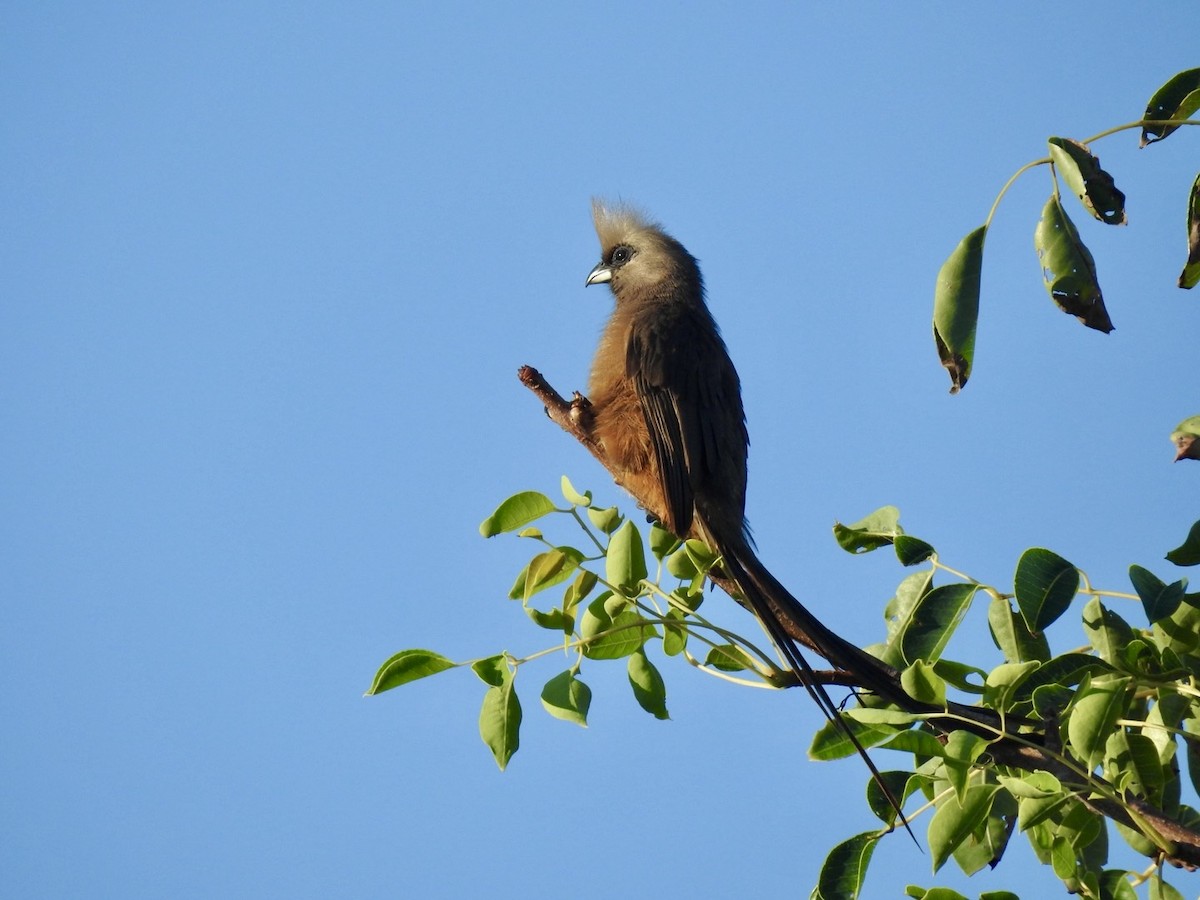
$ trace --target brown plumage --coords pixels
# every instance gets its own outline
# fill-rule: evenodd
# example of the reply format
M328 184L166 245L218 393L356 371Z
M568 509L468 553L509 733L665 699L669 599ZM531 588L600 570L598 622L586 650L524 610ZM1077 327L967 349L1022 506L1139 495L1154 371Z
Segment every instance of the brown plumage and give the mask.
M677 240L627 207L610 208L594 201L593 216L602 251L600 263L588 274L587 285L608 282L616 302L594 358L590 380L591 432L619 481L677 536L701 538L723 557L723 566L788 663L830 719L842 720L789 632L797 633L834 665L853 674L860 683L886 697L895 695L895 682L882 663L829 630L785 589L757 558L749 539L744 514L747 473L748 439L737 373L705 301L703 281L696 261Z

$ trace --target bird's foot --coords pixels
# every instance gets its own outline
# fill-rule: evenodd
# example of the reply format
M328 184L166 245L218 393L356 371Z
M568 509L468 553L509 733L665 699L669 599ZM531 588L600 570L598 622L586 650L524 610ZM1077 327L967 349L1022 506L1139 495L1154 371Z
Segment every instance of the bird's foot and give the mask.
M590 433L594 417L593 407L589 399L576 390L572 396L569 414L570 420L581 430L586 433Z

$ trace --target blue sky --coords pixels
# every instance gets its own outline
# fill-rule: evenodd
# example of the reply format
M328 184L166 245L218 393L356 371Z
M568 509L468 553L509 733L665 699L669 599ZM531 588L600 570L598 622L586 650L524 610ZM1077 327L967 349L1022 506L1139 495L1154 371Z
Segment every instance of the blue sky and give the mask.
M427 646L459 660L547 645L505 595L529 548L512 539L481 540L476 527L501 499L523 488L555 493L562 473L606 502L626 502L588 456L547 421L514 372L533 363L563 392L582 387L609 296L582 283L599 255L588 212L592 195L631 200L659 219L701 259L714 312L741 373L752 438L749 512L764 560L835 627L865 645L883 636L882 606L904 574L892 560L842 554L828 529L888 503L952 565L1005 586L1024 547L1051 546L1104 586L1124 590L1130 562L1177 578L1162 557L1196 520L1197 465L1171 465L1170 428L1200 408L1194 364L1198 297L1173 287L1184 258L1183 205L1200 156L1191 130L1145 151L1130 132L1094 146L1128 197L1129 227L1106 228L1069 209L1094 254L1116 331L1106 338L1056 311L1042 287L1031 235L1050 187L1045 169L1027 174L1007 196L988 239L975 375L957 398L935 357L929 322L934 275L959 238L982 221L1000 185L1054 133L1079 138L1137 118L1155 87L1196 62L1192 5L1100 3L1052 10L1043 5L575 4L9 4L0 15L0 221L0 405L5 423L0 488L0 709L6 722L0 884L8 896L468 897L498 891L530 897L807 895L827 848L872 825L857 763L810 764L804 754L820 713L799 694L738 690L675 665L664 665L672 722L656 722L635 706L619 664L584 667L595 693L588 731L548 718L536 702L541 682L562 668L552 659L520 674L526 718L521 751L501 775L476 734L482 684L463 670L364 700L375 667L397 649ZM898 896L906 883L932 884L928 858L899 835L880 847L867 896ZM1023 849L991 876L938 879L975 894L1030 878ZM980 607L950 655L994 662ZM1059 650L1083 642L1071 614L1050 635ZM754 629L730 604L728 621Z

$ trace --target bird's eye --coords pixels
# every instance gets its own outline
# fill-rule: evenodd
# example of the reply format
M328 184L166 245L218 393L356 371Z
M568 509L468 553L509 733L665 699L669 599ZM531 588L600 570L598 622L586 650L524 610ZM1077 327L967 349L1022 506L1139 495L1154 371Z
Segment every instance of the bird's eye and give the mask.
M611 260L611 264L618 266L623 264L629 261L633 254L632 250L628 246L622 245L614 249Z

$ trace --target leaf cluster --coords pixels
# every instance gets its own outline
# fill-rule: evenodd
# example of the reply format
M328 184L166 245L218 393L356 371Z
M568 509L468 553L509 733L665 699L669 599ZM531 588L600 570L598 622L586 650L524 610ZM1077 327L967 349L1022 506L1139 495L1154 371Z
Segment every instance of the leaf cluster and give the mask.
M952 859L967 875L999 863L1014 832L1023 833L1037 855L1072 893L1095 898L1133 898L1135 885L1151 881L1152 896L1179 896L1154 865L1141 872L1109 867L1109 842L1114 834L1140 854L1158 860L1172 853L1172 841L1145 817L1151 806L1192 832L1200 825L1200 813L1183 802L1182 759L1193 789L1200 790L1200 695L1194 686L1200 671L1200 594L1188 593L1186 578L1167 584L1144 567L1130 566L1131 594L1096 590L1077 567L1048 549L1031 547L1018 559L1010 592L982 583L942 565L931 545L902 532L895 508L886 507L856 525L834 527L840 546L858 554L891 545L902 565L913 565L914 554L930 566L905 577L887 607L888 639L878 654L902 670L902 679L915 698L942 704L954 694L972 696L977 706L999 711L1007 725L995 736L931 728L930 718L868 703L848 712L862 744L912 754L912 767L884 773L895 797L923 797L924 805L909 818L931 809L927 835L935 872ZM849 837L828 856L814 897L855 897L863 881L874 844L889 832L886 828ZM989 631L1004 660L989 671L948 657L944 651L971 601L987 597ZM1054 655L1045 632L1075 606L1088 644ZM1024 741L1050 757L1053 765L1033 770L1013 764L1004 746ZM837 730L827 726L816 736L810 754L822 760L846 756L847 747ZM867 796L872 810L890 827L895 816L875 783L869 783ZM1199 522L1183 545L1167 555L1178 564L1194 564ZM1146 625L1134 626L1111 607L1112 602L1139 603ZM912 897L959 897L955 891L912 887ZM935 575L952 579L935 586Z
M1115 837L1152 860L1170 857L1174 846L1146 810L1157 810L1185 829L1200 830L1200 813L1182 801L1184 777L1200 790L1200 595L1188 592L1186 578L1167 583L1144 567L1130 567L1131 592L1098 591L1075 565L1046 548L1030 548L1018 559L1010 589L984 584L943 564L933 545L902 530L896 507L884 507L855 524L834 526L834 538L847 553L862 554L890 547L907 573L885 607L886 639L871 651L900 671L901 682L913 700L945 713L912 712L865 695L845 715L861 745L899 753L910 763L882 774L889 790L901 803L920 802L906 817L929 816L926 835L935 872L952 859L967 874L998 865L1013 834L1020 832L1068 890L1093 898L1133 898L1134 885L1151 880L1159 896L1172 896L1158 865L1139 872L1109 866L1109 842ZM521 658L505 652L459 664L429 650L404 650L382 664L368 693L373 694L453 668L470 667L486 686L478 723L481 737L502 770L518 749L522 711L516 688L517 671L543 656L565 654L570 663L541 686L541 705L553 717L586 727L593 692L581 676L584 664L624 660L632 696L643 710L661 720L668 717L666 681L652 657L677 658L700 670L747 685L784 688L795 683L778 664L751 641L701 615L706 574L716 561L703 543L679 540L655 525L644 540L640 528L616 508L596 508L563 477L564 507L539 492L523 492L508 499L480 525L482 535L513 534L538 546L507 592L536 627L559 635L556 645ZM870 781L867 804L883 825L837 844L824 862L814 897L859 897L874 847L896 825L896 813L879 783ZM990 634L1002 659L991 670L947 655L955 630L974 602L986 602ZM816 760L840 759L855 752L845 733L828 722L815 736L809 753ZM1053 654L1046 631L1075 608L1088 644ZM964 702L999 714L999 726L983 734L973 721L956 730L954 717ZM552 542L542 530L552 519L577 526L588 549ZM1200 564L1200 521L1170 555L1178 565ZM1113 603L1140 604L1141 627L1116 610ZM1012 750L1025 746L1038 752L1039 766L1022 765ZM909 896L957 896L945 888L913 889Z
M376 694L452 668L470 667L487 686L480 715L480 735L503 771L518 748L522 711L515 685L516 674L525 663L559 652L568 656L569 666L545 682L540 695L543 708L553 717L586 727L593 692L581 676L584 661L624 660L632 695L640 707L657 719L669 719L665 681L647 651L652 646L665 657L680 657L693 666L723 678L764 686L788 680L770 657L752 643L711 623L700 614L706 575L716 560L709 548L700 541L681 541L657 525L650 526L647 545L638 526L615 508L594 508L590 492L579 493L564 475L560 488L567 505L560 507L542 492L526 491L508 498L479 527L484 538L510 532L540 547L516 577L507 597L518 602L535 626L559 635L560 645L521 658L505 652L482 659L458 664L431 650L411 649L396 653L380 667L367 694ZM534 523L550 517L567 518L582 532L583 548L551 542ZM656 566L655 578L649 578L648 559Z
M1022 166L1001 189L984 224L967 233L943 264L936 279L932 330L939 359L951 377L951 393L957 393L966 384L973 368L980 299L983 254L987 233L1001 199L1018 177L1034 167L1050 166L1052 189L1034 231L1034 242L1046 290L1056 306L1088 327L1108 334L1114 327L1105 304L1095 260L1065 208L1063 193L1073 195L1088 216L1106 225L1126 225L1125 196L1088 145L1113 133L1141 128L1141 147L1165 139L1182 125L1200 124L1187 120L1200 106L1200 68L1179 72L1153 94L1140 120L1108 130L1085 141L1053 136L1047 139L1048 155ZM1187 257L1177 286L1188 289L1200 282L1200 174L1192 186L1186 209Z

